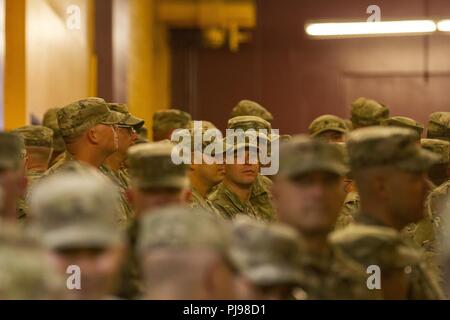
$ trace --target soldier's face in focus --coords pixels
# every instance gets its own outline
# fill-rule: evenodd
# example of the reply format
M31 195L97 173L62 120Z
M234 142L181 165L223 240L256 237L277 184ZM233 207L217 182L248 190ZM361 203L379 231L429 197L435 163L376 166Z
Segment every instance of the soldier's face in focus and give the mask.
M247 150L245 153L245 164L237 164L237 156L235 153L234 164L226 164L225 168L225 175L227 179L239 185L249 186L253 184L259 173L260 165L257 163L252 164L250 160L249 152Z
M105 153L109 154L113 154L114 152L118 151L118 136L116 132L116 128L118 128L114 125L108 125L100 124L95 127L98 131L99 133L98 137L99 145Z
M81 277L81 290L66 290L68 299L104 299L114 295L117 285L124 258L125 248L121 246L114 246L116 247L104 248L65 249L50 251L50 261L57 269L63 278L66 279L71 275L67 273L67 268L72 265L80 267Z
M129 148L134 144L138 137L137 133L136 132L132 127L126 126L118 126L116 131L118 139L118 152L124 155L126 155Z
M273 196L280 221L284 222L307 234L324 233L328 233L333 229L339 212L345 198L345 193L343 185L343 178L335 174L326 172L316 171L290 178L280 176L276 178L273 188Z
M404 225L421 220L424 216L424 203L429 190L426 180L426 173L415 173L398 170L392 170L392 173L388 175L385 188L386 201L393 216L397 218L399 225Z

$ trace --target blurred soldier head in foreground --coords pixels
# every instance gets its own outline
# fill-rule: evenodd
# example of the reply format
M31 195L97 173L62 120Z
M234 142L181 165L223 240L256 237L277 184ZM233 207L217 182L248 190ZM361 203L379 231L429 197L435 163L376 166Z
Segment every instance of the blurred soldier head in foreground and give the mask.
M187 202L189 198L189 181L187 175L187 167L183 164L178 165L173 162L171 156L173 145L169 140L137 145L130 148L128 158L129 170L131 181L131 188L129 192L129 196L134 208L136 215L139 216L150 209L171 204L179 204Z
M169 299L194 300L226 300L235 298L233 283L233 270L229 256L229 241L230 233L229 226L209 213L199 209L192 209L176 206L169 206L144 215L141 222L138 247L138 252L141 259L141 268L143 272L146 287L144 297L146 299L165 300Z
M67 280L66 298L73 299L107 299L114 296L126 249L122 230L119 228L120 204L120 196L118 191L107 178L89 167L84 166L83 170L71 171L66 168L37 183L30 200L30 209L40 232L51 262Z
M237 280L239 299L250 300L285 300L294 298L294 290L300 285L302 277L300 266L300 239L295 231L287 226L275 224L259 223L244 217L240 217L234 220L231 250L231 256L237 267L240 277L238 282Z

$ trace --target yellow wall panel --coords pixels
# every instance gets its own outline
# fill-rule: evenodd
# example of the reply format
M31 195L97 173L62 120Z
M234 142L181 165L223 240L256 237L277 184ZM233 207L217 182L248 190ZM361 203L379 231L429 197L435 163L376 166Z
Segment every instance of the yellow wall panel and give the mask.
M26 67L25 63L26 33L25 27L26 11L26 0L7 0L5 4L6 19L5 20L5 64L4 87L4 128L7 130L26 124Z
M27 54L26 58L27 70L27 102L28 112L40 118L48 108L62 106L75 100L95 94L95 73L91 73L96 67L95 57L92 53L92 4L90 0L27 0L27 26L26 30L27 36Z

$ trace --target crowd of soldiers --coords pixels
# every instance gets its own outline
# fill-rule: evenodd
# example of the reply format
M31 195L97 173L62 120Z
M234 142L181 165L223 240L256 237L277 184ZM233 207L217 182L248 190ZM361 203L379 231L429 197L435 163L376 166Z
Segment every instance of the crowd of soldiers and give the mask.
M279 171L273 176L261 175L262 163L250 161L250 150L262 150L261 139L245 139L239 143L219 142L233 155L243 152L246 161L220 162L204 151L214 140L203 139L191 148L192 155L204 159L200 163L178 164L173 161L173 131L185 128L192 137L196 134L191 116L184 111L173 109L155 112L152 125L152 143L148 139L144 121L131 114L126 104L108 103L100 98L86 98L63 107L47 110L41 125L31 125L0 133L0 299L219 299L223 300L316 299L444 299L446 291L447 228L445 218L450 208L450 112L437 112L430 115L425 138L423 125L410 118L391 115L387 107L371 99L360 98L352 102L350 120L324 114L311 122L308 134L288 135L271 134L273 115L257 102L242 100L232 110L227 129L262 132L266 141L279 143L279 156ZM203 120L200 135L217 128L210 122Z

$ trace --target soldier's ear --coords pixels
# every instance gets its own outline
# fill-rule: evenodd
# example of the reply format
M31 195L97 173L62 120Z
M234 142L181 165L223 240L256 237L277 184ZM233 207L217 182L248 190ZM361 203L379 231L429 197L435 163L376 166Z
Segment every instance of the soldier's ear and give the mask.
M98 133L96 129L96 127L94 127L87 130L86 135L87 139L93 144L98 144Z

